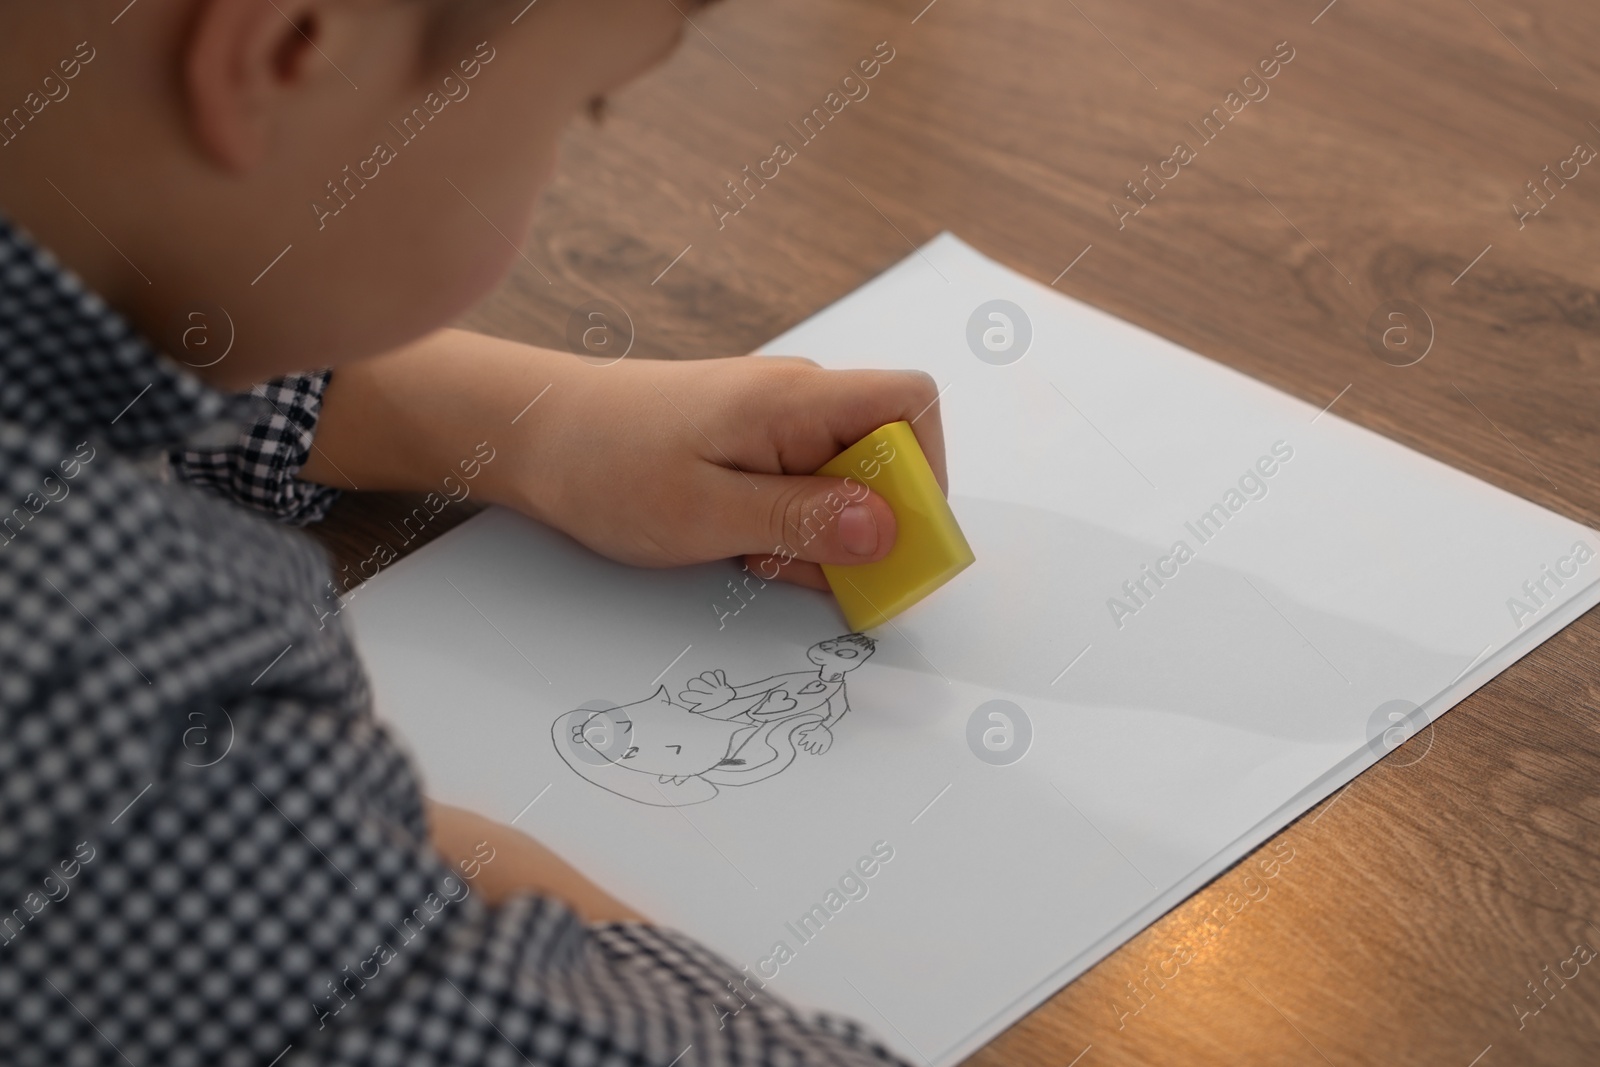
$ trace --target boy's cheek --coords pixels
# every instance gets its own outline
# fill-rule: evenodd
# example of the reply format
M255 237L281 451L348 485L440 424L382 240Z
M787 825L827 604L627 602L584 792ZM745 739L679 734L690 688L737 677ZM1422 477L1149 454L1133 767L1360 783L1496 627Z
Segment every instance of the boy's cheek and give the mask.
M390 114L404 115L419 106L432 116L415 144L383 125L375 132L389 144L394 158L386 165L369 144L354 146L326 130L327 150L304 148L296 165L305 175L285 197L283 209L299 226L249 270L248 281L293 239L293 248L255 290L263 293L271 283L279 301L310 305L348 294L347 311L337 322L308 319L274 329L270 354L262 344L261 368L247 368L252 381L290 368L288 352L321 346L368 353L396 347L455 320L518 269L532 275L543 263L518 251L531 230L539 193L555 167L558 142L579 93L552 88L557 76L532 37L512 37L455 52L452 65L399 93ZM353 182L337 217L322 220L306 205L335 178L343 189L346 165L366 186ZM452 500L466 497L460 468L447 490ZM278 308L250 308L252 318L266 318ZM485 448L476 461L485 465L494 452ZM465 477L475 478L481 471L469 462ZM678 17L670 6L661 4L666 16Z

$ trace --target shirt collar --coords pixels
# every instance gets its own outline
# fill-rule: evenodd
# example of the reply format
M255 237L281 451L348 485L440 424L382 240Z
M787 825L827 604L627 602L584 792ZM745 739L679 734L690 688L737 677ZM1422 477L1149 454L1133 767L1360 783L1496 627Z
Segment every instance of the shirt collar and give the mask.
M21 229L0 217L0 421L31 428L94 438L121 452L140 454L177 447L199 436L213 437L220 421L242 421L250 417L249 398L219 392L160 353L122 317Z

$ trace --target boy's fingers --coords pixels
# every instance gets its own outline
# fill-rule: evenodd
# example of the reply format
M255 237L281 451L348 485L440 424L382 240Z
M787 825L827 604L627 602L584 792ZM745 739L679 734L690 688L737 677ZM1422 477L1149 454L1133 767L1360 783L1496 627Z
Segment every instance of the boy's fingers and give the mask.
M941 391L932 376L916 370L825 370L808 361L785 357L745 357L783 367L779 381L767 384L765 394L773 408L767 424L784 428L777 443L787 459L813 470L883 425L901 420L910 424L942 490L949 492L940 406ZM784 417L798 411L809 415L798 421Z
M766 553L812 563L859 564L881 560L893 547L897 529L894 513L882 497L864 489L860 482L813 476L747 475L731 472L723 482L713 521L721 536L733 541L730 554Z
M836 435L842 430L846 445L853 443L884 424L903 420L909 422L942 490L948 492L947 466L940 408L941 393L934 378L920 371L825 371L833 394L829 417L841 423L834 427Z

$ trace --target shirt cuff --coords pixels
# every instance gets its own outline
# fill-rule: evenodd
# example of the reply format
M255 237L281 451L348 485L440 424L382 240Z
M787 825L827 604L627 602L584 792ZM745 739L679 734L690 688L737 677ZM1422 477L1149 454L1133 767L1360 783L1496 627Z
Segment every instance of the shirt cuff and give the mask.
M309 457L322 402L332 372L325 370L282 378L253 387L250 394L264 410L260 418L242 428L233 443L215 448L190 448L170 454L170 465L176 479L217 493L291 525L303 525L322 520L340 493L337 489L300 480L297 475Z

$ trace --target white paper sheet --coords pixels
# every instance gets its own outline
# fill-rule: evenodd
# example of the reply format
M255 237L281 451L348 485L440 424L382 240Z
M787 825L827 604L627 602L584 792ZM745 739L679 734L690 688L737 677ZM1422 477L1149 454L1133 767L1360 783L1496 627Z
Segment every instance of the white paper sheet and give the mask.
M837 367L919 367L940 381L954 507L978 561L949 586L878 632L871 656L807 653L845 628L828 597L773 584L730 590L734 564L661 572L615 566L522 517L491 510L357 589L348 605L382 713L410 740L435 796L513 820L644 913L696 936L795 1002L856 1016L913 1060L953 1064L1600 599L1595 533L1013 273L946 235L767 347ZM714 669L753 696L697 716L686 710L689 681ZM843 698L850 705L823 752L813 725ZM993 299L1020 306L1028 322L997 320L973 313Z

